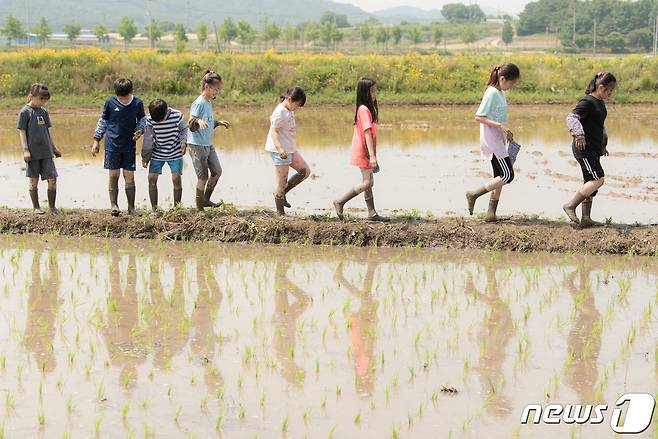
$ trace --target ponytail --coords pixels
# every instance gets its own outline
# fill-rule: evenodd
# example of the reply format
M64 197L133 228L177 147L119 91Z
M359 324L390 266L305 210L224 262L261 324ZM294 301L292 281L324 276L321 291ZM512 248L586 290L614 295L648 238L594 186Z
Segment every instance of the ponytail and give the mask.
M300 104L300 108L304 106L306 102L306 96L305 92L302 88L298 86L293 87L289 88L279 97L280 103L289 98L290 98L292 102L296 102Z
M35 83L30 87L27 98L27 102L29 103L33 97L43 98L46 99L50 99L51 96L48 88L45 84L39 83Z
M223 82L221 76L212 70L209 69L204 72L203 78L201 82L201 91L202 93L206 85L210 86L219 84Z
M585 90L585 94L588 95L594 92L598 87L598 86L602 85L607 88L610 84L618 82L615 77L612 73L602 71L597 73L592 79Z
M488 82L487 83L487 87L492 86L496 87L499 83L500 77L504 77L508 80L517 80L520 76L520 72L519 67L512 63L505 63L502 65L497 65L491 70Z

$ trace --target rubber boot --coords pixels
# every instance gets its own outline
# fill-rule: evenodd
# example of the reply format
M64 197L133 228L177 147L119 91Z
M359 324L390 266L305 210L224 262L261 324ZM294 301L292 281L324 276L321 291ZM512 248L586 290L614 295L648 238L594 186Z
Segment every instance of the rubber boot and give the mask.
M563 209L571 221L577 224L581 223L580 222L576 214L576 210L577 206L581 204L587 197L586 197L579 192L577 192L571 200L567 204L563 205Z
M204 195L204 191L201 189L196 188L196 207L197 211L202 212L204 211L205 203Z
M499 200L490 199L489 202L488 210L485 218L485 222L495 222L497 221L496 212Z
M29 193L31 201L32 201L34 212L37 214L43 214L45 213L40 207L38 196L38 188L33 188L35 189L29 189Z
M204 206L207 207L215 208L220 207L221 204L215 203L213 203L210 199L210 198L215 187L209 188L206 186L204 194Z
M302 182L306 177L306 170L305 168L296 172L296 174L291 177L287 182L287 184L284 190L284 206L290 209L291 205L288 202L286 198L286 194L291 190Z
M590 196L583 201L581 206L582 210L580 225L583 228L599 226L602 226L602 223L591 220L591 211L593 198Z
M378 221L387 222L389 218L382 217L376 212L374 202L374 197L372 196L369 198L365 198L365 202L368 210L368 215L367 219L370 221Z
M128 214L132 216L138 216L138 213L135 208L135 202L136 190L135 186L131 187L126 187L125 189L125 193L127 198L128 208Z
M284 197L282 196L274 195L275 204L278 215L284 216L285 214Z
M118 175L116 179L111 178L108 191L110 200L111 208L111 216L118 216L120 212L118 205Z
M356 197L359 193L352 189L340 198L333 201L334 208L339 219L344 219L343 210L345 204L350 200Z
M158 192L157 185L149 185L149 196L153 214L154 213L157 212L158 202Z
M474 210L476 200L481 196L489 192L490 192L484 185L474 191L470 191L466 192L466 196L468 207L469 214L472 215Z
M57 209L55 205L56 203L56 189L48 189L47 191L49 208L50 212L56 214L60 213L58 209Z
M182 188L174 188L173 191L174 202L174 206L172 207L175 207L181 204L182 196Z

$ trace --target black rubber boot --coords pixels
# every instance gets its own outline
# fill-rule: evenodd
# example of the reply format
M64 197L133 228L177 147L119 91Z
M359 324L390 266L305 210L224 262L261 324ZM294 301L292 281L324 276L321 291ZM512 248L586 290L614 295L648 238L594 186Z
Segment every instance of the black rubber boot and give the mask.
M204 191L201 189L196 188L196 205L197 211L202 212L204 211L205 203L204 195Z
M490 199L487 213L485 218L485 222L495 222L497 221L496 212L499 200Z
M157 211L158 203L158 192L157 185L149 185L149 196L152 209L152 213Z
M581 206L582 212L580 223L581 228L602 226L603 224L599 222L593 221L591 218L591 213L593 197L589 196L583 201Z
M110 177L109 187L108 191L110 200L111 208L111 216L118 216L120 212L118 205L118 182L119 178L118 176L115 178Z
M306 177L306 170L305 168L296 172L287 182L287 184L284 190L284 206L290 209L291 205L288 202L286 198L286 194L291 190L302 182Z
M367 219L370 221L377 221L388 222L389 220L388 218L380 216L376 211L374 203L374 198L371 194L370 198L365 198L365 202L368 210L368 215Z
M133 187L126 187L125 190L128 206L128 214L134 216L138 216L138 213L135 208L135 203L136 189L133 185Z
M43 214L45 213L40 207L38 196L38 188L33 188L35 189L29 189L29 193L31 201L32 201L34 212L38 214Z
M284 197L282 196L274 195L275 204L278 215L284 216L285 214Z
M182 188L174 188L173 191L174 203L174 207L181 204L182 196Z
M57 190L55 189L48 189L47 191L49 208L50 212L56 214L60 213L58 209L56 207L56 196Z

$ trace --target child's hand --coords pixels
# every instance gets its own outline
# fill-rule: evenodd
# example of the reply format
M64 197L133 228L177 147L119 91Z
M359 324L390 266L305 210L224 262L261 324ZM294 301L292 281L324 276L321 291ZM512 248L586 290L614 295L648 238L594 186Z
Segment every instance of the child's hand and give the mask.
M584 137L580 136L578 137L576 137L575 142L576 148L580 150L584 150L586 146L586 141Z
M374 169L378 167L378 163L376 157L371 157L369 160L369 165L371 169Z
M514 136L512 132L508 130L506 134L508 143L509 142L513 142L514 140Z
M148 164L148 162L142 161L142 166L143 168L147 168Z
M62 156L61 152L57 149L55 148L53 151L53 153L56 159L57 158L61 158Z
M221 120L217 122L218 127L219 126L222 126L226 128L226 129L230 128L231 125L230 122L223 120Z
M604 147L602 153L603 151L603 155L605 156L609 156L609 151L608 153L607 147Z
M187 148L187 144L185 143L181 143L181 151L182 155L185 155L186 153Z
M135 131L133 138L134 141L137 141L143 134L143 132L141 131Z
M99 141L95 139L91 149L92 156L94 157L99 153L100 145Z
M25 162L27 162L31 161L31 155L29 151L30 150L24 150L23 153L23 157Z
M196 119L198 123L199 127L199 129L205 129L209 127L209 126L208 122L204 119Z
M282 160L286 160L288 156L287 152L285 150L281 150L280 152L279 150L279 156Z

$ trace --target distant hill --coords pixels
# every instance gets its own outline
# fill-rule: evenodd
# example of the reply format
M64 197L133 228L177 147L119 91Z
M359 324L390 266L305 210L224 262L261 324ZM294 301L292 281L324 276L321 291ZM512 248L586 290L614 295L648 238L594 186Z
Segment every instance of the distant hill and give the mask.
M439 10L425 10L418 8L407 6L402 6L374 12L371 14L381 22L391 24L398 24L403 21L421 23L441 22L446 20L445 19Z
M351 24L368 19L369 14L356 6L325 0L136 0L0 0L0 24L6 15L14 15L26 24L28 15L28 4L30 26L34 25L41 16L46 17L54 30L61 30L65 24L74 22L90 29L101 23L114 29L125 15L134 19L141 31L149 21L148 14L150 8L151 17L158 21L167 21L185 24L192 27L201 22L220 24L227 16L237 20L245 19L258 28L266 17L271 21L281 24L288 22L295 24L308 20L318 20L326 10L346 15Z

